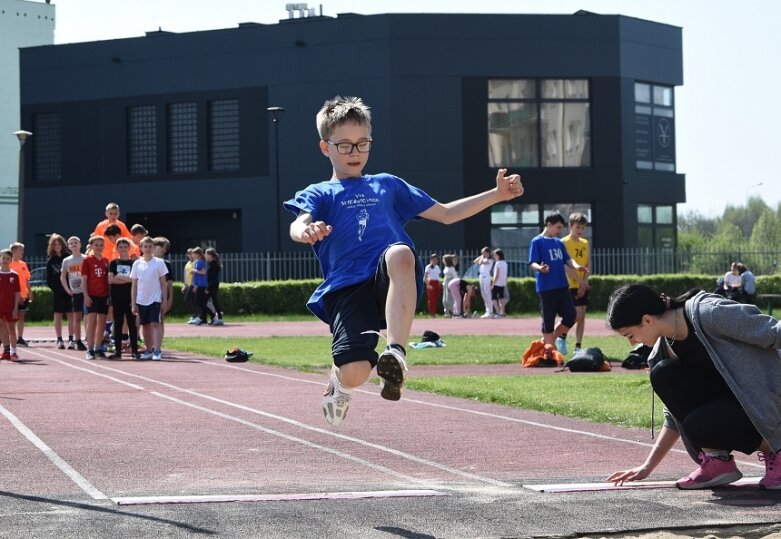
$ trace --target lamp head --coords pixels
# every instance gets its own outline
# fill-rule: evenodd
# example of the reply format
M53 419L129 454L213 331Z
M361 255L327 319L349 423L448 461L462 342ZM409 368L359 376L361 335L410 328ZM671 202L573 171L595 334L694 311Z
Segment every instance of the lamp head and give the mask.
M28 131L22 130L18 130L13 133L18 139L20 143L24 144L26 140L28 137L33 135L33 133Z
M267 110L271 115L272 117L272 122L277 123L279 120L282 114L285 110L285 108L276 106L272 106L274 107L268 107Z

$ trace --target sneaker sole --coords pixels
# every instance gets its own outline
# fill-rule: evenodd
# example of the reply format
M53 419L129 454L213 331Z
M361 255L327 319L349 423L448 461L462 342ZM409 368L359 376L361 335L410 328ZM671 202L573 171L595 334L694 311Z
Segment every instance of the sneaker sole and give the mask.
M676 487L683 490L691 490L706 489L730 484L741 479L744 475L739 471L722 474L704 482L687 484L682 484L676 481Z
M396 401L400 400L404 381L406 376L405 370L395 357L383 354L379 357L376 368L377 374L383 381L381 391L381 397L387 400Z

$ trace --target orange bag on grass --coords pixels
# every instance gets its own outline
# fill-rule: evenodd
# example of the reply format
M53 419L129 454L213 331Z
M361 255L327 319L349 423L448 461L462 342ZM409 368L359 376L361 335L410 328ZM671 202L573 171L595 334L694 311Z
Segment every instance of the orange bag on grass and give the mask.
M521 367L553 367L562 366L565 360L564 356L560 353L551 345L546 346L542 340L537 340L532 342L521 358Z

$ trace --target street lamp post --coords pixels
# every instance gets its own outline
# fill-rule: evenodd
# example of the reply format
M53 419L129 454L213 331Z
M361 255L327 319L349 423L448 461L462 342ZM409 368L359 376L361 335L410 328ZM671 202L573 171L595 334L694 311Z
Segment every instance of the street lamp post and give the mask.
M27 138L33 135L33 133L25 130L20 130L13 132L20 144L19 159L19 172L17 222L17 241L23 242L24 234L24 208L25 164L25 157L24 148Z
M758 183L748 186L745 191L745 218L746 236L748 239L751 235L749 229L750 224L749 213L749 192L753 189L762 186L765 182L758 182Z
M275 175L276 179L275 198L275 210L276 224L275 228L276 234L276 251L278 254L281 250L281 203L279 155L279 140L278 136L279 130L279 122L282 115L285 110L283 107L274 106L266 108L270 114L274 125L275 143Z

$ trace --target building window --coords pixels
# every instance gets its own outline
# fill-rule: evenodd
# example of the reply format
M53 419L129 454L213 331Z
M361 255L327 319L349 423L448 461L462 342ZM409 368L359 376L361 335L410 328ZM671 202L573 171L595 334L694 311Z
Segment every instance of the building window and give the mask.
M62 153L61 149L62 137L62 125L60 113L56 112L34 114L32 119L34 136L30 139L33 143L33 182L55 182L62 180Z
M488 81L488 159L490 167L591 167L589 83L587 79L496 79Z
M635 154L637 170L675 172L675 133L673 87L637 82L635 86Z
M238 99L229 99L227 100L217 100L208 102L208 170L213 171L237 171L240 167L240 150L239 121L240 115Z
M533 203L529 204L508 202L492 205L491 216L491 245L505 249L509 246L519 247L522 253L527 252L530 241L543 230L545 216L553 212L561 213L567 223L570 214L577 212L582 213L587 217L589 224L583 236L591 241L593 234L593 228L591 224L591 205L587 203L549 203L541 204Z
M130 176L149 176L157 174L157 105L142 105L128 108L128 172Z
M638 204L637 209L638 233L638 247L645 248L651 248L674 249L676 242L675 231L676 227L675 218L675 208L671 205L662 205Z
M195 102L169 104L167 108L168 162L168 172L172 174L194 173L198 171L198 138L197 128L198 121L197 106Z

